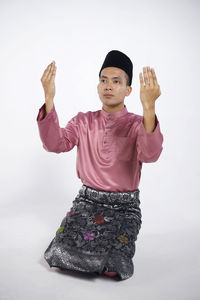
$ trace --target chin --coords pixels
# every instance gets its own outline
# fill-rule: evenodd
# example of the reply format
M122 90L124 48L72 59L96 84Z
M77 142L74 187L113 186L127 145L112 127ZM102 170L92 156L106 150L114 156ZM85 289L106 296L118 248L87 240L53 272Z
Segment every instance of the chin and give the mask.
M118 102L115 100L113 100L109 99L111 100L107 99L109 100L107 101L102 102L107 105L119 105L123 103L124 102Z

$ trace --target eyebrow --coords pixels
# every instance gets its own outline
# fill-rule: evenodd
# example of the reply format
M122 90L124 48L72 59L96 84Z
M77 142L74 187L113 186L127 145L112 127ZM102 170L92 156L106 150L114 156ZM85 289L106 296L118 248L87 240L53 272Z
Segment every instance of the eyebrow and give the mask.
M123 79L119 76L116 76L111 78L116 79L116 78L119 79ZM101 78L109 78L107 76L103 75L102 74Z

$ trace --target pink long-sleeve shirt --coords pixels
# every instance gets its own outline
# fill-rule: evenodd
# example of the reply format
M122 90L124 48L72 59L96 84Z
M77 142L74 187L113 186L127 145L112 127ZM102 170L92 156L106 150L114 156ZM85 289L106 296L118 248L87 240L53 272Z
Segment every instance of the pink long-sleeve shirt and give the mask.
M43 144L43 148L47 151L56 153L67 152L73 149L76 144L77 148L76 167L77 176L81 179L82 183L95 189L107 191L132 191L138 188L140 180L143 161L148 163L157 161L163 149L163 136L161 132L158 119L156 114L156 126L153 132L147 133L144 127L143 116L128 112L126 105L120 111L109 113L103 109L95 111L80 112L71 119L64 128L60 127L57 113L54 104L50 112L45 117L45 102L40 108L36 119L38 125L40 137Z

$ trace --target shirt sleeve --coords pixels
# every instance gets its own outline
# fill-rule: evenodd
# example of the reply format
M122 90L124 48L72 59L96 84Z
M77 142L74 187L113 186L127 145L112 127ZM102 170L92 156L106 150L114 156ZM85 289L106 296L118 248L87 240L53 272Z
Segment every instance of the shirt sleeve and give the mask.
M44 149L49 152L53 152L57 153L70 151L76 145L78 146L79 141L78 120L78 114L69 121L64 129L59 126L59 121L57 113L55 109L55 104L49 113L45 117L45 102L40 108L36 119L38 126L40 138L43 144Z
M156 113L155 115L155 128L153 132L147 133L145 129L143 121L144 117L141 118L141 121L137 129L137 137L136 141L137 153L137 158L139 161L148 163L157 161L161 153L163 148L162 143L163 145L163 135L160 130L160 124L158 120Z

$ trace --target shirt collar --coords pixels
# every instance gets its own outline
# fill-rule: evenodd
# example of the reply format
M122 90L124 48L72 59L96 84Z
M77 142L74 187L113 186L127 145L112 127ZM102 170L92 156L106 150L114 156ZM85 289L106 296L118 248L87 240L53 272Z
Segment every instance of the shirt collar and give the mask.
M123 116L127 114L128 112L126 105L124 103L124 108L118 111L114 112L106 112L103 108L103 106L101 110L101 115L104 117L109 118L113 120Z

